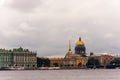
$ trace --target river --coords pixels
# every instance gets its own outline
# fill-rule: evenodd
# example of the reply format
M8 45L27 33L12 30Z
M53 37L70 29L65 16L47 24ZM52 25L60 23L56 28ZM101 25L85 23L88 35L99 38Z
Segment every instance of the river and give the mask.
M0 80L120 80L120 69L86 69L88 70L84 69L79 69L81 70L31 70L15 71L0 71Z

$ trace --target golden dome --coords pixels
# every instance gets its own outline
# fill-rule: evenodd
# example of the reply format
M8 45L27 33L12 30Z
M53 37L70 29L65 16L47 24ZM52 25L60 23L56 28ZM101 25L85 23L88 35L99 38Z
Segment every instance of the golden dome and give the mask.
M77 46L83 46L84 44L84 43L81 39L80 37L79 39L76 43Z

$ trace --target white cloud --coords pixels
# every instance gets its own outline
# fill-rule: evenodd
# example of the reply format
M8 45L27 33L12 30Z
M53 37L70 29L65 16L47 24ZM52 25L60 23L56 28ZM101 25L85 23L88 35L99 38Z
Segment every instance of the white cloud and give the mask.
M114 37L115 35L111 33L106 33L104 37L107 39L115 38Z
M5 1L6 0L0 0L0 6L4 5Z

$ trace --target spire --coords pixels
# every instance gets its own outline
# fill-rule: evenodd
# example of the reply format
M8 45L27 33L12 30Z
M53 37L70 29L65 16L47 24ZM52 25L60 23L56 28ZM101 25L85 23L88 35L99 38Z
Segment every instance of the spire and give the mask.
M72 54L71 46L70 39L69 41L69 48L67 54L66 52L66 57Z
M69 39L69 51L71 51L71 44Z
M79 41L81 41L81 37L79 37Z

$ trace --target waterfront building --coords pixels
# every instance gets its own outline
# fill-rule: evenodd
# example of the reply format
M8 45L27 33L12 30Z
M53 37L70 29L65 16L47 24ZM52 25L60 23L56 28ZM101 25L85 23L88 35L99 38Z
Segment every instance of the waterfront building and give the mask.
M74 54L69 57L64 58L64 62L63 60L65 66L64 67L70 68L68 67L73 68L85 68L86 66L87 58L85 57L83 57L79 55Z
M23 67L27 69L32 69L37 68L37 56L36 58L37 54L36 52L29 51L28 49L24 49L20 47L21 48L10 50L5 50L1 49L0 54L0 67Z
M69 47L67 52L64 58L51 58L50 61L51 66L54 66L54 64L58 64L59 67L66 68L86 68L87 58L86 56L85 58L85 49L84 42L80 40L82 39L80 37L78 42L77 40L77 42L75 48L75 52L77 53L74 54L71 48L71 44L69 40Z
M71 49L71 44L69 40L69 47L68 51L65 56L65 58L70 58L73 54L72 50Z
M115 58L115 57L107 53L101 53L103 54L98 54L90 56L88 56L88 59L93 58L99 61L99 65L102 66L104 67L102 68L106 68L106 66L110 64L110 62L114 60Z
M67 67L74 68L85 68L86 62L87 62L87 58L82 55L78 54L73 54L73 53L71 49L71 45L69 41L69 47L68 52L67 52L65 57L64 60L64 65L66 65ZM79 42L77 42L77 45L81 45L79 44L83 45L83 41ZM79 51L83 51L81 50L79 49ZM77 47L76 45L75 49ZM80 38L79 39L80 41ZM68 65L69 66L67 66L67 65Z
M84 43L81 39L80 37L79 39L76 43L75 49L75 53L74 54L71 48L71 44L69 40L69 47L67 53L66 52L65 57L61 58L56 58L58 57L52 58L50 58L50 66L54 66L56 65L62 68L68 69L75 68L85 68L91 66L98 68L107 68L110 64L110 62L116 59L116 60L120 60L120 57L117 55L116 57L110 54L106 53L101 54L97 55L99 54L93 55L95 54L91 52L89 57L87 54L86 56L86 48Z
M0 67L8 67L13 65L13 56L11 52L7 50L3 49L0 49Z
M114 57L107 53L103 53L103 55L102 53L99 59L100 63L100 65L104 66L104 68L108 65L109 65L112 60L114 60Z
M58 58L60 57L56 58L49 58L50 62L50 66L53 67L59 67L57 66L61 67L63 66L63 64L64 58Z

